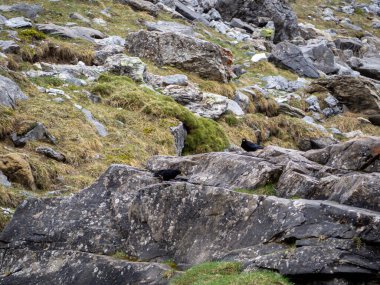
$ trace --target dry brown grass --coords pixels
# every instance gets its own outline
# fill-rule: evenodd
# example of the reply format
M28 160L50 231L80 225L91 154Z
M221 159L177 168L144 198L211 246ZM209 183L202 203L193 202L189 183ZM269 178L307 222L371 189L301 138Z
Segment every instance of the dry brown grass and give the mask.
M361 117L360 114L350 113L351 112L346 112L342 115L332 117L326 120L325 127L332 128L338 128L340 131L345 132L349 132L353 131L360 130L365 134L369 135L380 136L380 127L371 124L365 123L358 119L359 118Z

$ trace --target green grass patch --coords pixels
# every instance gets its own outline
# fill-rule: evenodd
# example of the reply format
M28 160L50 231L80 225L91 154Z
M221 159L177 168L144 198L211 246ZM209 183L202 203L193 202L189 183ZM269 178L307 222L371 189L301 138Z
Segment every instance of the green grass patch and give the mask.
M128 255L125 252L119 251L115 253L110 257L117 259L125 260L133 262L137 262L138 260L138 258L134 257L132 257Z
M147 88L138 85L127 77L110 75L106 74L101 76L98 81L98 84L92 87L92 91L97 89L98 93L106 91L105 85L114 86L114 90L110 93L104 101L108 105L130 111L144 113L158 119L173 118L183 122L188 130L188 136L186 140L184 153L198 153L216 151L220 151L224 149L228 146L228 140L223 130L215 121L198 117L182 106L177 103L171 98L157 93Z
M30 29L24 29L18 32L18 35L20 38L22 40L30 42L30 41L37 40L37 41L42 40L46 38L46 35L43 33L33 28L28 28Z
M58 78L51 76L42 76L44 77L39 77L31 78L31 81L37 85L42 87L49 88L62 86L64 83L64 81Z
M272 183L270 183L259 187L255 189L237 189L234 191L241 193L253 194L258 195L275 196L276 194L276 188L275 190L276 185Z
M210 262L194 266L183 274L173 278L170 283L172 285L229 285L233 284L244 285L271 285L275 284L280 285L288 285L292 284L288 280L277 273L269 271L258 271L247 273L241 273L241 264L234 262Z

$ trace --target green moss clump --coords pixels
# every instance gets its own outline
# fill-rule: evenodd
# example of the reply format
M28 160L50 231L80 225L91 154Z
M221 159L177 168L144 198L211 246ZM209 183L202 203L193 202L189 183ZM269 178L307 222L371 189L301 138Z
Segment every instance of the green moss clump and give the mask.
M45 76L43 77L39 77L31 78L31 81L37 85L40 86L47 88L56 87L62 86L64 83L64 81L58 78L51 76Z
M274 30L272 29L266 28L261 29L261 33L260 31L261 36L267 39L272 39L274 36Z
M283 285L290 285L291 283L284 277L277 273L265 270L266 271L257 271L249 273L241 273L241 264L234 262L210 262L194 266L183 274L175 277L171 280L170 284L175 285L189 285L193 284L202 285L227 285L231 284L248 285L270 285L274 284Z
M21 40L29 41L38 40L42 40L46 38L46 35L43 33L32 28L28 28L30 29L24 29L18 32L18 34Z
M171 98L157 93L147 88L139 86L130 79L124 76L117 76L105 74L98 79L98 84L91 89L105 92L104 83L115 87L104 102L111 106L137 112L142 112L146 114L151 115L156 118L175 118L184 123L188 131L188 135L185 144L184 153L188 154L193 153L199 153L217 151L221 151L228 146L228 140L222 128L214 121L206 118L198 117L182 106L177 103Z
M264 185L259 187L255 189L237 189L234 191L241 193L253 194L258 195L275 196L276 194L275 184L271 183Z

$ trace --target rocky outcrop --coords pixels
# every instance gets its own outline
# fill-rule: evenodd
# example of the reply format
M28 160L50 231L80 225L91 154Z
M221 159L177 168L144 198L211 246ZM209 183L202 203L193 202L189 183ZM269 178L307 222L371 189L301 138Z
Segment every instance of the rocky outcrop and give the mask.
M350 111L360 113L371 115L379 114L380 110L380 93L374 84L370 81L364 78L344 76L337 76L318 80L312 84L311 89L316 91L321 90L329 91L334 97L338 99L340 103L345 105Z
M152 15L153 16L157 16L159 11L159 8L154 4L148 1L142 0L117 0L120 2L128 5L134 9L138 11L144 11Z
M56 144L56 138L50 134L47 128L41 123L37 122L37 123L31 125L26 131L21 134L17 134L16 132L11 135L11 140L13 143L15 147L23 147L30 141L44 141L52 144Z
M202 40L176 33L165 33L144 31L140 31L135 33L131 33L127 36L126 43L126 47L129 53L136 56L153 60L158 66L167 65L174 66L181 69L199 74L201 77L222 82L227 82L232 76L232 56L231 52L212 43Z
M288 42L283 42L278 44L274 47L270 56L269 60L282 68L289 69L295 72L301 76L313 78L319 78L319 73L318 71L311 61L307 60L304 56L300 48L295 45Z
M379 180L378 173L358 173L350 177L337 168L327 168L306 158L304 152L271 147L255 153L214 153L183 157L153 157L148 163L149 172L122 165L114 165L92 186L75 195L60 198L40 199L29 199L20 205L10 223L1 234L0 252L2 259L0 280L2 284L16 284L27 283L35 278L61 284L68 278L77 277L84 284L123 284L131 278L140 284L161 284L164 267L155 263L171 259L184 266L211 260L225 260L241 262L247 271L259 268L272 269L290 276L316 275L311 279L350 278L351 274L359 274L374 280L380 268L379 233L380 213L328 201L308 200L294 200L241 193L233 191L239 189L256 189L260 186L279 180L279 191L301 189L302 185L288 184L293 187L285 187L285 182L300 181L292 179L292 175L304 175L320 173L321 177L337 179L334 190L342 194L337 198L331 196L332 200L356 203L378 203L379 193L375 188L364 188L377 191L353 193L352 197L360 197L364 199L339 199L350 194L349 187L365 181L367 186ZM179 169L182 173L178 181L162 182L151 173L162 169ZM138 263L112 258L116 252L121 252ZM57 264L50 269L46 271L46 264ZM87 273L97 269L95 276ZM148 278L145 283L139 278Z
M117 54L111 56L106 59L104 67L111 72L120 75L124 75L129 77L138 82L144 82L144 74L146 69L146 65L137 57L130 57L124 54Z
M36 27L39 31L56 36L64 38L68 38L77 39L77 38L93 42L95 42L95 39L101 39L106 38L106 35L99 31L91 28L78 26L70 27L61 26L54 24L50 23L48 24L37 24Z
M253 1L243 0L219 0L217 3L216 8L221 14L225 20L230 21L234 18L238 18L245 21L245 22L252 23L259 26L267 24L260 22L260 19L266 18L273 21L275 25L275 34L274 41L279 42L287 40L290 40L299 35L299 30L296 16L287 2L282 0L257 0Z
M21 90L17 84L10 79L6 77L0 75L0 105L2 105L8 107L15 108L18 100L25 100L29 98L21 91Z

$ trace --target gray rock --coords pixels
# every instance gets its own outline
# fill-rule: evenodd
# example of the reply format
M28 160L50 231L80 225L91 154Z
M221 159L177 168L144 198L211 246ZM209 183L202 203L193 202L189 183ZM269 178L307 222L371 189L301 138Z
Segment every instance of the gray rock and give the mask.
M320 88L322 87L329 91L339 102L347 107L350 111L360 113L369 114L367 115L378 114L380 111L380 95L379 91L374 84L370 81L364 78L357 78L345 76L335 76L328 78L324 79L320 79L312 84L311 88Z
M308 82L302 79L299 79L295 81L290 81L285 78L281 76L268 76L261 79L267 83L265 87L265 88L270 89L283 90L281 91L293 92L298 90L299 89L306 87L307 83Z
M319 103L319 99L314 95L313 95L309 96L309 97L305 99L305 101L309 106L309 110L316 111L314 112L319 112L321 111Z
M376 80L380 80L380 57L372 57L370 58L362 58L362 59L354 58L349 61L351 68L358 72L362 75ZM357 60L357 63L354 62L355 59Z
M188 76L180 74L176 74L174 75L164 76L162 80L163 80L163 84L164 86L173 85L184 86L188 86L189 84Z
M79 20L84 23L89 24L91 23L91 20L89 18L85 17L82 15L76 12L72 13L68 16L72 19Z
M299 31L296 14L293 11L290 6L286 1L278 0L261 0L257 1L237 0L219 0L216 6L216 8L221 14L224 20L230 21L234 18L237 18L249 23L253 23L258 26L265 26L270 19L275 23L275 34L274 41L277 43L286 40L290 40L299 35ZM264 17L268 19L264 23L260 23L259 19Z
M144 75L146 68L146 64L141 61L139 57L130 57L124 54L117 54L111 56L107 58L104 65L105 69L113 73L120 75L125 75L131 78L135 81L140 82L144 82Z
M0 186L9 187L11 187L11 184L6 176L4 175L2 171L0 171Z
M322 41L314 44L310 44L306 46L300 47L302 52L305 57L313 62L315 67L323 72L327 74L333 74L338 72L338 68L335 63L334 55L332 51L327 45L326 41Z
M313 64L304 57L301 50L296 46L288 42L283 42L278 44L274 47L270 56L269 55L269 60L273 62L281 67L292 70L298 74L298 75L313 78L319 78L320 76L317 70Z
M111 36L101 39L94 39L95 43L99 46L104 46L113 45L124 46L125 44L125 39L119 36Z
M254 26L239 19L235 18L233 18L230 23L231 26L233 27L240 28L245 30L249 33L253 33L257 28Z
M22 17L18 17L9 19L5 22L5 26L9 27L10 28L25 28L32 27L32 24L29 19Z
M150 14L155 17L158 16L159 10L159 8L154 4L148 1L142 0L117 0L120 2L128 5L134 9L138 11L144 11Z
M195 34L193 28L190 26L185 25L175 22L161 21L157 21L159 22L145 22L145 25L149 31L170 32L178 33L190 36L194 36Z
M158 65L170 65L184 70L193 72L198 74L202 77L208 79L226 82L232 77L232 56L231 52L219 46L212 43L183 35L175 33L164 33L156 32L140 31L135 33L131 33L127 36L126 47L129 53L133 55L152 60Z
M179 125L175 127L171 127L170 130L172 134L174 137L175 144L177 155L177 156L181 156L184 148L187 135L187 131L183 123L180 123Z
M192 112L202 117L212 119L216 119L220 118L223 114L227 112L229 105L228 98L220 95L209 93L203 93L202 96L202 101L189 102L185 107L189 109Z
M15 108L18 100L25 100L29 98L21 91L21 90L17 84L10 79L6 77L0 75L0 105L2 105L8 107Z
M60 153L49 147L38 147L37 149L36 147L36 152L41 154L47 157L55 160L59 162L64 162L66 161L66 157L61 153Z
M358 54L360 50L363 46L363 44L359 39L355 38L339 38L334 41L336 48L343 50L349 50L353 51L354 54Z
M0 40L0 51L4 52L5 53L16 53L20 50L20 46L17 44L12 40L4 40L6 41Z
M175 1L175 9L176 11L187 19L191 20L192 21L198 21L206 25L209 25L209 23L202 14L199 13L191 9L182 3L178 1Z
M289 116L299 118L301 119L305 117L306 116L305 112L300 109L297 108L289 105L285 103L279 103L279 112L280 114L284 114Z
M301 139L299 143L298 144L298 148L303 151L306 151L314 149L322 149L331 145L339 143L338 142L338 141L332 138L328 137L323 137L319 138L309 138Z
M37 4L20 3L10 6L8 6L9 8L5 10L11 12L17 12L22 14L24 16L33 19L35 18L44 11L44 10L41 5ZM3 11L1 8L0 10Z
M249 97L242 92L238 90L235 93L234 101L238 103L241 108L246 111L248 109L250 102L250 101Z
M103 45L105 46L101 46L95 53L94 59L94 63L97 65L103 65L108 57L109 57L116 54L122 54L125 50L126 49L122 46L118 45Z
M30 126L30 127L25 133L21 134L14 133L11 135L11 139L13 143L16 147L24 147L28 141L45 141L52 144L56 144L57 142L56 138L50 134L50 133L46 127L41 123L38 122L34 124Z
M176 101L181 104L185 105L194 102L198 102L203 100L203 95L199 88L194 85L195 84L188 84L187 86L175 85L169 85L167 86L162 90L163 94L164 94L171 97Z
M85 27L76 26L72 27L58 26L60 25L53 24L49 23L51 24L37 24L36 26L37 30L44 32L44 33L65 38L78 38L86 40L91 42L95 42L96 39L102 39L106 38L106 35L99 31L91 28Z
M85 116L86 120L90 123L95 127L97 132L99 136L104 137L108 136L108 133L104 125L94 118L92 114L89 110L85 109L81 106L76 104L75 107L82 111L82 112Z
M327 95L329 96L324 99L324 100L330 108L334 108L334 107L338 106L339 101L333 96L331 95Z

